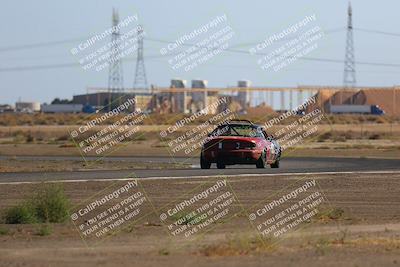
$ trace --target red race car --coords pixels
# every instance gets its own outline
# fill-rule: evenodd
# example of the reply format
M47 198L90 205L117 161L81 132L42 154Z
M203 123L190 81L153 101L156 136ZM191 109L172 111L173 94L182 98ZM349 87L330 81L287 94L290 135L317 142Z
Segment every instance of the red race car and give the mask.
M223 125L218 126L213 132L209 134L203 145L200 158L200 164L202 169L209 169L212 163L216 163L218 169L224 169L226 165L243 164L255 164L257 168L265 168L268 163L273 168L279 168L279 164L281 155L281 149L278 143L272 136L267 134L262 126L254 124L247 120L235 120Z

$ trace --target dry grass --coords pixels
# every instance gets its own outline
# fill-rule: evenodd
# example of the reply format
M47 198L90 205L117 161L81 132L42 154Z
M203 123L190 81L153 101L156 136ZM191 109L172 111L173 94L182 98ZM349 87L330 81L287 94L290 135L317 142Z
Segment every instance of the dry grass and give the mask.
M317 142L333 141L337 142L360 139L375 140L400 140L400 124L376 124L354 125L326 125L318 125L318 132L315 134ZM47 125L43 126L36 125L34 126L16 126L0 127L0 135L1 143L33 143L48 142L57 143L70 141L69 132L79 127L75 125L68 126L59 125L51 126ZM137 133L132 138L126 141L133 141L140 137L140 140L161 140L159 133L162 130L166 130L168 126L164 125L142 125ZM80 136L81 139L102 130L104 126L97 126L85 134ZM181 128L180 131L174 133L175 137L195 127L190 125ZM277 131L283 126L275 126L268 130L272 133ZM168 136L162 140L166 141L172 137Z
M33 125L76 125L81 124L98 115L94 114L46 114L38 113L32 114L10 113L0 114L0 126L10 126ZM391 116L356 115L326 115L327 119L322 123L329 124L351 124L353 125L365 123L375 123L380 124L400 122L400 116L395 117ZM173 124L177 121L189 116L184 114L151 114L143 122L144 125L148 125L157 124L162 125ZM244 119L248 119L257 123L264 123L280 114L275 113L269 113L261 116L247 115L241 115L237 118ZM195 123L200 123L204 122L214 115L209 115L207 116L201 116ZM119 115L109 119L105 123L109 124L118 120L125 115ZM298 117L292 117L284 120L282 123L289 124L298 119Z
M16 158L14 159L5 159L1 161L0 172L29 172L60 171L76 171L93 169L94 170L124 170L151 169L155 170L170 169L183 169L190 168L192 164L162 162L155 164L151 162L143 162L115 161L90 161L86 163L82 160L40 160L40 162L32 160L21 160Z
M247 234L241 234L243 235L227 236L226 241L215 244L205 245L200 249L198 253L205 256L209 257L224 256L233 256L246 255L263 252L270 252L274 250L273 241L272 239L262 239L258 236L251 235Z

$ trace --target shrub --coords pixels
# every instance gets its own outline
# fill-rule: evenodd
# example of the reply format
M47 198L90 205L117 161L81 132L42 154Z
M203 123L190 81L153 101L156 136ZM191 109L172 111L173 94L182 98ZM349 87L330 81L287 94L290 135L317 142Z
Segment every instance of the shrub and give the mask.
M9 208L5 213L5 222L8 224L20 224L43 223L61 223L66 221L68 217L68 210L70 206L70 203L68 199L65 195L62 187L57 185L44 185L39 191L26 201L16 206Z
M0 235L7 235L9 233L9 229L8 229L4 227L0 227Z
M330 139L332 137L332 133L330 132L326 132L318 136L317 142L324 142L326 140Z
M40 236L46 236L51 234L52 233L52 229L50 225L44 224L45 225L40 225L40 226L37 230L36 234Z
M376 140L381 139L381 135L378 133L374 133L376 134L371 134L369 137L370 140Z
M26 137L26 141L27 143L31 143L35 141L35 139L30 132Z
M170 254L169 250L164 248L162 249L160 249L158 253L161 255L166 256Z
M44 222L57 223L65 222L68 217L69 201L64 192L63 188L54 184L46 186L41 190L37 194L34 199L36 212L38 218L40 222Z
M344 217L344 211L342 208L334 207L332 208L319 211L318 219L323 220L338 220Z
M5 216L5 223L10 224L25 224L36 223L37 219L34 208L30 203L26 202L10 208L6 211Z
M346 142L346 136L344 135L334 135L333 140L333 142Z
M14 139L14 143L22 143L26 141L26 137L24 132L19 130L13 133Z
M195 225L200 224L205 221L207 217L202 217L203 214L196 214L192 212L190 213L179 212L175 214L170 217L179 225Z
M340 208L333 208L326 214L330 219L335 220L340 219L343 215L344 214L344 210Z
M70 137L69 135L64 135L60 136L55 140L60 141L67 141L71 138Z

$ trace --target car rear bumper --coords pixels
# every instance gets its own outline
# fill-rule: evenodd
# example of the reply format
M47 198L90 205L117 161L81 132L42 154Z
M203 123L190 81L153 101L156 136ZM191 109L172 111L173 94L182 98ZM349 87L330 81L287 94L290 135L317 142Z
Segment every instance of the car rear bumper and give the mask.
M205 160L212 163L221 162L222 162L229 165L230 164L255 164L262 154L262 151L256 150L234 150L224 151L212 150L210 151L203 151L202 153Z

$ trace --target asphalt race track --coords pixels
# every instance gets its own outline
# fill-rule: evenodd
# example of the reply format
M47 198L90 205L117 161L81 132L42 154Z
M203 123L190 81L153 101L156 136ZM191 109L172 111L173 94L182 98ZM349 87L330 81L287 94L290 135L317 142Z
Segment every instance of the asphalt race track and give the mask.
M49 181L62 180L82 180L105 179L120 179L128 177L132 177L132 174L139 178L147 178L154 177L166 179L180 177L184 178L213 176L218 175L225 175L229 176L267 174L294 173L298 174L343 172L400 171L400 160L396 159L347 158L334 158L330 157L312 158L286 158L282 159L280 169L274 169L269 168L263 169L258 169L252 165L243 165L227 166L227 169L217 170L214 163L209 171L200 169L197 158L190 159L180 158L173 159L166 157L158 157L154 158L144 157L128 157L126 158L107 158L107 160L125 160L135 162L184 162L192 164L192 168L186 169L165 169L157 170L141 169L132 171L130 170L86 170L78 171L42 172L0 173L0 183L19 182ZM57 159L62 160L75 158L69 157L51 157L52 160ZM25 157L26 160L31 160L35 157ZM44 158L36 157L39 161Z

